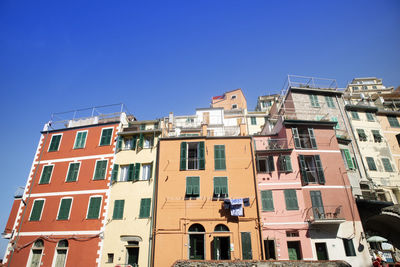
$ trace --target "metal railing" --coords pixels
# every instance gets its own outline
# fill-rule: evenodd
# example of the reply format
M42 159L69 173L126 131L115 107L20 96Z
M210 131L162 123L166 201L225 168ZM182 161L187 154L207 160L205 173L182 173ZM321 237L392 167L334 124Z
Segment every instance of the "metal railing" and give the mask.
M312 207L308 209L306 217L306 220L310 222L321 221L340 220L344 220L344 218L343 209L341 205L330 205L326 206Z
M264 138L266 139L261 139L255 140L255 143L256 151L269 150L277 150L288 149L288 143L286 138L276 138L278 139L272 138Z

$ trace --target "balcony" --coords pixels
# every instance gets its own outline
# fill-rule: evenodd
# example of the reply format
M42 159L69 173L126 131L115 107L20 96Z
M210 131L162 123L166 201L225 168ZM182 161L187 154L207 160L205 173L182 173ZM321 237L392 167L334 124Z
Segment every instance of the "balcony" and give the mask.
M277 139L271 138L267 138L265 139L259 139L255 140L255 143L256 151L261 151L272 150L272 151L287 150L288 148L288 144L287 139L283 138Z
M309 209L307 213L306 220L312 225L338 224L342 223L346 221L342 212L342 206L339 206L335 205L333 206L325 206L313 207Z

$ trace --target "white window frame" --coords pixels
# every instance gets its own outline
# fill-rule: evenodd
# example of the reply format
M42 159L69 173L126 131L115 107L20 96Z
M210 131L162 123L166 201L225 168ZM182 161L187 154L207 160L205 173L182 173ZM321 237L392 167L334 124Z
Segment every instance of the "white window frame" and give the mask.
M61 134L53 134L50 141L47 152L54 152L59 151L61 144L63 136L63 133L59 133ZM58 149L54 151L49 151L50 147L51 144L54 136L59 136L59 135L61 136L59 144Z
M88 130L84 130L82 131L77 131L76 134L74 143L73 148L74 149L82 149L86 147L86 142L88 137ZM75 147L78 135L78 133L82 133L85 132L87 133L86 135L84 144L82 148L77 148Z
M58 253L57 255L57 249L64 250L68 251L66 252L66 256L64 264L64 267L66 266L66 264L68 256L69 248L69 244L68 239L63 239L61 240L60 239L55 248L55 251L53 259L52 267L55 267L57 257ZM66 247L60 247L59 249L58 244L58 243L63 240L67 240L68 244L68 247L64 248Z
M61 203L63 199L70 199L72 200L71 203L68 216L67 220L71 219L70 218L71 211L72 209L73 201L73 197L64 197L60 199L59 206L56 219L58 221L60 221L58 218L61 206ZM64 220L60 220L62 221Z
M151 179L150 175L152 166L151 162L150 164L142 164L142 174L140 178L140 180L149 180ZM146 168L147 171L145 171L145 166ZM146 173L146 178L145 176Z
M102 128L101 133L99 140L98 146L108 146L106 145L101 145L101 141L103 133L103 131L108 129L112 129L111 137L110 142L111 143L107 145L111 145L113 142L114 127L105 127L107 128Z
M36 241L35 239L35 242L33 242L30 252L29 257L27 263L27 265L28 267L31 266L32 262L33 252L34 249L41 249L42 251L41 256L39 262L40 263L39 266L42 266L42 259L44 252L45 247L44 246L40 248L35 247L34 245ZM38 238L40 239L44 242L42 238Z
M92 195L94 196L90 196L89 199L87 209L86 217L85 217L87 220L91 220L95 218L90 218L90 219L88 218L88 214L91 200L92 198L99 197L101 198L100 205L99 213L97 219L101 218L101 213L102 209L101 211L102 205L102 200L103 196L101 195Z
M43 185L50 184L51 182L52 177L54 172L55 166L55 164L45 164L47 165L43 165L41 172L40 178L38 182L38 185ZM44 171L45 166L53 166L52 171L50 176L49 181L48 183L41 184L40 182L42 178Z
M123 138L123 146L122 150L131 150L133 147L133 137L126 137L128 138ZM128 145L129 144L131 145Z
M129 169L129 165L120 165L119 168L118 178L117 181L120 182L126 182L128 181Z
M93 172L92 180L96 181L99 180L105 180L107 176L107 173L109 161L108 159L103 159L105 158L96 160ZM93 179L95 178L95 174L98 160L99 161L107 161L105 175L103 179Z
M42 216L45 205L46 199L44 198L37 198L39 199L35 199L33 202L29 217L28 221L32 221L30 219L33 211L34 203L39 200L44 200L41 212L39 219L40 220L34 221L31 222L37 222L41 221Z
M78 163L79 163L78 173L77 174L76 181L73 182L77 182L79 179L79 175L80 171L81 163L80 161L75 161L77 162L70 162L68 168L67 173L65 178L65 182L67 182L68 175L70 170L71 164ZM54 167L53 168L54 170Z

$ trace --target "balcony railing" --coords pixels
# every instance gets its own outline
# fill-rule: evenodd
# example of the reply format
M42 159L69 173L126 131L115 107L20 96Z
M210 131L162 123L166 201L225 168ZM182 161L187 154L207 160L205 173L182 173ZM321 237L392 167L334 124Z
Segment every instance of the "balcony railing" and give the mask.
M269 138L265 139L259 139L255 141L256 151L271 150L281 150L288 149L288 144L287 139L283 138L279 139Z
M342 210L342 206L335 205L331 205L329 206L325 206L313 207L308 210L306 219L309 223L314 224L339 224L345 221L344 214L343 216Z

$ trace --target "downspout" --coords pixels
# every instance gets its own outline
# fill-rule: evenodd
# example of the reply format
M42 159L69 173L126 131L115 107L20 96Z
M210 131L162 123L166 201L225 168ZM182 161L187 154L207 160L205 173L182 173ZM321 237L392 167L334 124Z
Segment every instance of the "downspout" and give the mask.
M258 220L257 221L259 225L258 227L259 229L259 236L261 252L261 260L263 260L265 259L264 254L264 249L262 237L262 225L260 220L261 220L259 208L258 195L257 182L255 168L254 163L255 163L254 159L254 155L255 151L253 148L253 136L249 136L250 138L251 155L252 159L253 174L254 180L255 197L256 201L257 215Z

